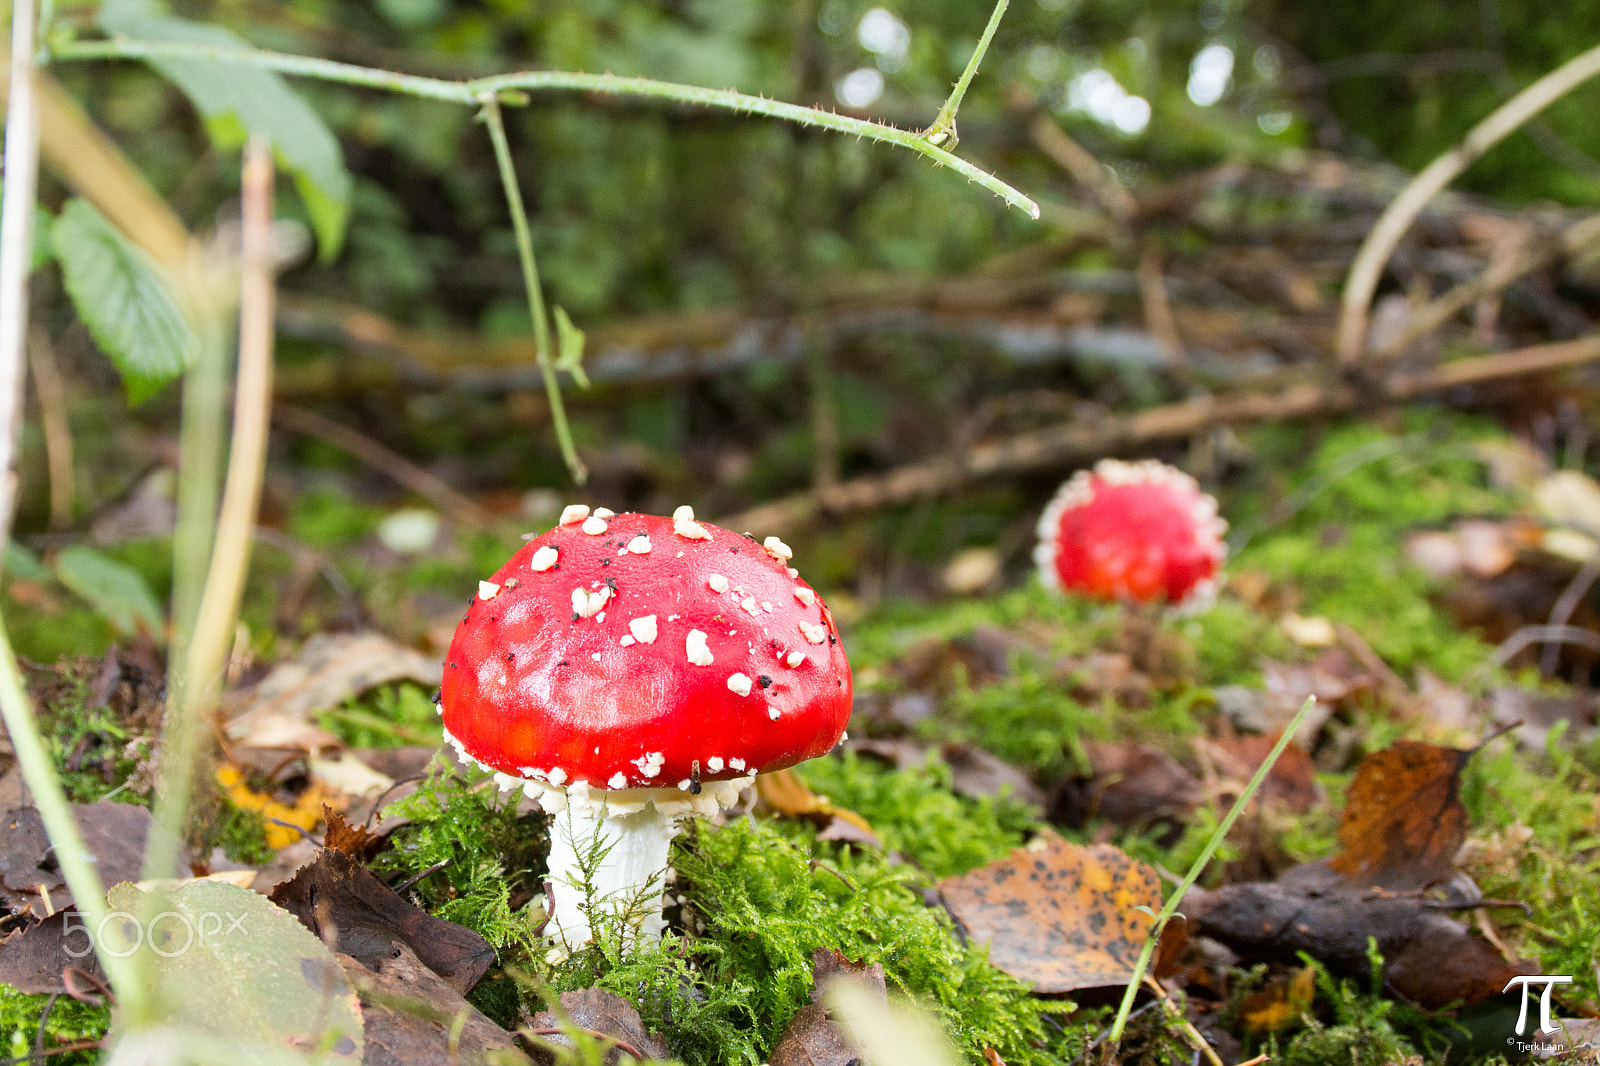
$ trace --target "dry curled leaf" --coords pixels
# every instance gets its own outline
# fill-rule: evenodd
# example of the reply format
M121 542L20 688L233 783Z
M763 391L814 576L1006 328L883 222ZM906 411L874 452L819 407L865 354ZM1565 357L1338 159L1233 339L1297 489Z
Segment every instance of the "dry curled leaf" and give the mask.
M781 816L808 819L823 827L819 839L839 840L879 847L881 842L865 818L853 811L835 806L825 798L817 796L801 778L790 769L759 774L756 779L757 795L763 804Z
M1339 830L1341 852L1329 863L1334 871L1361 885L1398 891L1419 889L1450 876L1453 861L1467 834L1467 814L1459 799L1459 772L1474 752L1413 741L1403 741L1370 755L1361 763L1350 786Z
M1162 900L1158 874L1111 845L1077 846L1052 835L1040 838L1041 847L1020 848L1007 858L939 884L950 911L973 942L989 944L990 960L1000 969L1031 985L1037 993L1054 994L1127 983Z
M361 825L352 825L341 813L324 804L323 815L326 825L324 847L340 851L359 860L373 849L381 838Z
M339 951L354 957L370 968L393 955L398 946L410 946L423 964L463 995L478 982L495 958L494 948L482 937L463 926L431 916L405 900L344 852L326 848L319 850L315 860L273 890L269 899L293 914L311 931L328 940L331 933Z

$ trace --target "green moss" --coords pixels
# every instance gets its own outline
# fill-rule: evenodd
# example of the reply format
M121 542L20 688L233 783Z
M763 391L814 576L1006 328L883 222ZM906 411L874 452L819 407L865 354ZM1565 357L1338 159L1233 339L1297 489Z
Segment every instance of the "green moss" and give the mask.
M405 745L442 745L442 733L436 708L428 691L410 682L381 686L337 708L319 715L319 725L337 735L352 747L393 747Z
M949 767L936 759L919 769L899 771L848 752L844 756L814 759L796 768L814 790L836 804L863 815L878 835L886 853L906 856L934 878L958 875L1005 856L1024 842L1025 834L1036 828L1037 822L1028 808L1007 799L965 799L952 794Z
M89 682L83 669L65 663L55 675L59 680L49 685L48 695L40 708L40 727L58 777L70 801L88 804L114 795L125 802L141 802L141 798L126 792L125 786L138 767L137 754L144 750L143 743L137 743L126 724L106 705L91 706Z
M519 792L499 793L487 779L473 785L437 768L416 792L388 808L394 816L412 819L391 834L389 847L375 858L371 868L391 878L412 878L438 865L409 890L419 904L431 913L472 928L500 950L511 946L510 960L522 957L533 947L535 921L525 907L512 908L512 896L536 889L542 880L549 840L544 816L518 813Z
M211 846L221 847L229 861L250 865L263 865L272 859L274 852L267 842L265 817L259 812L242 810L230 803L223 803L219 805L217 825L209 833Z
M48 996L23 993L8 985L0 984L0 1057L26 1057L32 1052ZM110 1027L110 1009L106 1006L92 1006L63 995L53 1003L45 1029L45 1048L103 1037ZM50 1057L47 1062L77 1066L97 1062L100 1057L96 1051L90 1050Z

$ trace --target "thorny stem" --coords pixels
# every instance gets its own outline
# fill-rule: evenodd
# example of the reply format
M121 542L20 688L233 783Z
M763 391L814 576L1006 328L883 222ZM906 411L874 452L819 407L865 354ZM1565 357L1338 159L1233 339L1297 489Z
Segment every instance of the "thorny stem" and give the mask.
M31 261L39 140L34 67L34 0L21 0L12 4L10 88L5 130L4 159L6 180L0 206L0 547L8 542L13 512L15 479L11 470L20 421L23 351L28 315L28 277ZM0 711L19 766L55 852L57 864L90 931L98 931L107 914L104 888L95 872L38 727L4 625L0 621ZM128 960L105 952L101 965L127 1003L136 1005L143 999Z
M577 453L569 427L550 349L550 327L533 249L530 229L515 171L496 94L490 90L480 93L481 115L488 128L513 224L515 239L530 307L538 364L544 383L554 429L563 458L575 482L580 486L586 482L589 472Z
M955 118L967 90L990 45L1010 0L997 0L985 29L965 69L929 128L922 135L932 144L953 148L957 142Z
M1035 201L984 170L938 146L921 133L830 112L728 90L716 90L644 78L557 71L529 71L463 81L414 76L322 59L256 49L119 39L74 42L56 46L51 53L56 60L185 58L252 65L286 74L381 89L466 105L481 105L483 93L490 93L508 104L520 102L520 92L573 91L636 96L764 116L853 135L909 149L951 169L1037 219L1040 211ZM957 102L972 74L970 67L952 98ZM974 60L973 68L992 34L992 23Z
M1180 884L1173 889L1151 928L1126 989L1108 1039L1113 1046L1120 1041L1136 995L1167 922L1177 913L1187 892L1194 884L1296 733L1317 700L1310 696L1284 728L1276 744L1257 770L1226 816L1216 829Z

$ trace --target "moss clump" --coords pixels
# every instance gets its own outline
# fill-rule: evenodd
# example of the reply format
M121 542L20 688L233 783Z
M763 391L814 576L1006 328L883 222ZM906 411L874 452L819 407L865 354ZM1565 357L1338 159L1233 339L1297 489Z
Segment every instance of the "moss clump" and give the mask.
M391 833L390 846L371 863L379 874L403 879L416 877L438 865L439 869L422 877L409 890L418 904L438 916L472 928L498 949L511 948L510 960L527 955L535 942L534 921L523 905L542 881L549 842L545 816L518 812L521 793L499 794L487 780L472 785L444 770L436 769L414 793L388 808L391 815L412 820Z
M43 1013L50 996L23 993L8 985L0 984L0 1057L24 1059L33 1051ZM97 1040L105 1035L110 1025L110 1009L106 1006L92 1006L62 995L51 1006L45 1029L45 1049L84 1040ZM50 1057L47 1061L74 1066L83 1066L98 1061L99 1055L93 1049Z
M401 683L381 686L356 699L349 700L339 708L318 715L319 725L337 735L352 747L386 748L411 744L436 746L442 744L442 733L436 708L428 691L417 684Z
M796 768L811 787L834 803L861 814L874 827L886 853L904 855L934 878L958 875L1007 855L1038 825L1029 808L1008 799L964 799L951 793L951 769L936 758L920 769L897 771L848 751L843 757L815 759Z

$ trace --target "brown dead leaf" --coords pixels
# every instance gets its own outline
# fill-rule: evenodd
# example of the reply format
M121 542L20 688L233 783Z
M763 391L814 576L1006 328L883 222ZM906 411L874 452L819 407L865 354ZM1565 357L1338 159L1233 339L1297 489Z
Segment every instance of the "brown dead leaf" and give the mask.
M951 786L954 793L972 798L996 798L1006 793L1017 801L1041 811L1046 807L1049 798L1027 773L986 750L965 742L953 742L941 745L940 754L951 770Z
M1393 891L1417 890L1450 877L1454 857L1467 836L1467 814L1459 799L1459 772L1473 752L1414 741L1401 741L1389 748L1371 754L1361 763L1349 788L1339 831L1341 851L1330 863L1332 869L1362 887L1374 886Z
M570 991L560 995L560 1004L571 1023L594 1035L616 1043L606 1057L607 1064L617 1062L624 1051L637 1059L671 1059L671 1054L660 1036L650 1033L636 1009L630 1002L615 994L597 987L579 991ZM564 1048L573 1048L574 1042L560 1032L560 1020L554 1012L542 1011L534 1015L531 1028L541 1041Z
M290 747L325 746L325 742L312 734L298 735L288 726L292 723L307 725L316 713L329 709L382 684L406 679L427 686L437 685L442 673L442 665L377 633L318 634L310 638L295 657L279 664L257 686L228 698L234 711L226 727L231 741L260 747Z
M359 860L375 847L381 838L361 825L352 825L337 811L324 804L323 815L326 825L326 830L323 843L324 847L340 851L347 855Z
M8 812L0 821L0 885L27 900L29 907L39 916L71 906L72 897L55 865L51 847L36 810L30 807ZM136 881L141 876L144 844L152 820L148 808L104 800L89 805L69 804L86 847L106 887L126 881ZM181 856L178 870L188 871L186 850Z
M1291 741L1269 772L1258 793L1261 802L1268 807L1275 806L1294 813L1306 813L1323 800L1323 791L1316 781L1311 757L1298 743ZM1277 744L1278 734L1233 736L1216 739L1199 738L1195 742L1196 749L1209 759L1217 773L1232 791L1223 794L1236 797Z
M760 803L781 816L811 820L823 828L818 838L867 844L874 847L882 847L879 839L867 821L857 813L834 805L822 797L817 796L791 768L757 775L756 788Z
M1154 917L1137 908L1160 909L1162 898L1158 874L1111 845L1080 847L1049 834L1005 859L939 884L950 911L972 942L988 944L992 963L1042 994L1068 993L1081 989L1127 984Z
M1165 751L1133 740L1114 742L1086 741L1082 745L1090 767L1090 775L1069 777L1058 786L1050 808L1052 817L1077 828L1096 818L1117 826L1142 826L1159 820L1178 821L1201 802L1204 794L1198 779Z
M1298 1022L1314 1005L1316 968L1306 965L1286 980L1276 981L1264 988L1247 996L1241 1006L1241 1020L1248 1031L1255 1033L1280 1031Z
M88 940L83 923L75 910L59 911L0 944L0 982L25 993L46 994L66 992L61 972L68 967L77 967L97 976L101 974L97 958ZM70 935L65 923L69 914L76 920Z
M397 947L408 946L426 967L463 995L478 982L496 957L493 949L483 937L465 927L432 916L409 903L342 851L322 848L311 863L301 868L291 879L274 887L269 899L295 915L312 932L326 939L330 930L336 937L337 950L353 956L371 969L384 958L392 958Z
M882 965L853 962L840 953L826 948L819 948L813 954L813 976L812 1003L798 1010L786 1027L770 1057L770 1066L845 1066L862 1061L862 1054L844 1031L832 1021L823 1001L830 985L837 981L851 981L866 989L875 999L888 1002Z
M364 1066L413 1066L420 1063L458 1062L464 1066L479 1066L492 1060L499 1063L531 1063L517 1047L513 1036L469 1004L458 991L421 963L408 946L397 945L391 953L375 961L371 969L347 954L337 956L342 970L360 996L364 1036ZM451 1036L458 1018L465 1017L458 1032Z

